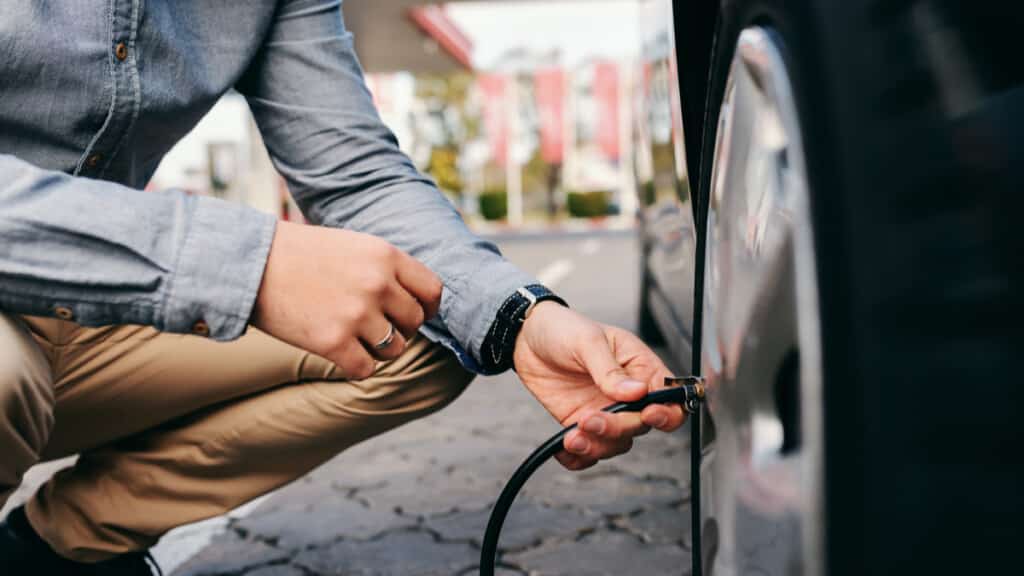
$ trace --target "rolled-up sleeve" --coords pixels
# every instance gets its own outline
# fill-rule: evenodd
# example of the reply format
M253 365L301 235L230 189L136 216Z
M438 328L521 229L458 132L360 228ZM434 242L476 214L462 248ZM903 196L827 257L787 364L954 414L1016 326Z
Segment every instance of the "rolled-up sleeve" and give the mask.
M438 320L425 327L424 333L456 350L468 368L479 371L480 348L502 302L518 288L536 281L503 258L495 246L471 233L453 207L428 178L418 172L376 112L353 47L352 35L345 29L338 1L308 1L284 2L260 54L237 88L247 97L272 158L306 217L313 223L345 228L381 236L418 259L439 275L445 287Z
M190 196L180 191L146 193L113 183L69 176L62 173L44 170L9 155L0 155L0 309L9 313L66 317L84 325L143 324L168 332L189 332L202 321L213 339L230 340L244 333L253 306L274 232L275 218L255 210L210 198Z

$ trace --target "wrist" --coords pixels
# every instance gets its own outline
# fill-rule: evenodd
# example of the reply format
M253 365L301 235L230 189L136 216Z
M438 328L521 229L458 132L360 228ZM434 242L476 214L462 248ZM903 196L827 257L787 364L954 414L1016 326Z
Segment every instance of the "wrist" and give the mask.
M267 311L273 306L273 294L278 291L279 278L288 276L291 271L284 271L292 261L287 254L293 249L292 245L295 240L295 233L299 232L301 225L283 221L277 221L268 251L265 264L249 319L250 324L257 326L265 316Z
M541 307L550 307L555 305L568 306L565 301L540 284L532 284L519 289L508 297L499 309L481 348L481 359L485 369L490 373L501 372L513 366L512 358L516 343L526 321L534 317L537 310Z
M519 331L515 338L511 355L513 359L512 369L516 371L515 360L516 351L522 346L526 344L522 343L529 339L531 334L541 330L547 319L560 308L566 307L554 301L543 301L537 303L530 315L525 318Z
M544 323L537 318L542 318L550 313L553 309L566 307L555 301L541 301L536 304L532 311L524 320L516 339L517 345L520 339L534 327Z

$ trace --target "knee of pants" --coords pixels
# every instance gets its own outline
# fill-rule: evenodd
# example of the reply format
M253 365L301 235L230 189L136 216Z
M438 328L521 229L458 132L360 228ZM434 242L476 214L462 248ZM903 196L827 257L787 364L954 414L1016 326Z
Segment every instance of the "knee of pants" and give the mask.
M405 363L400 361L381 370L366 380L349 382L344 392L340 391L335 383L318 381L313 387L329 400L334 400L341 410L363 416L393 416L413 418L436 412L453 401L464 391L475 375L464 369L453 354L438 344L422 342L416 345L424 347L423 351L410 355L412 361Z
M434 412L443 408L459 397L474 379L476 375L463 367L454 354L447 350L443 350L443 365L437 369L436 373L439 378L438 383L433 386L433 393L430 398L428 412Z
M7 318L0 316L0 453L3 457L0 461L0 496L17 486L23 473L38 460L47 442L54 420L54 396L49 366L28 335L20 332L20 328Z
M260 462L266 466L286 465L289 471L316 464L350 446L402 424L440 410L460 395L475 376L462 367L452 353L437 345L428 342L416 344L408 355L385 365L372 376L362 381L337 381L323 380L283 386L207 413L179 430L166 433L159 444L200 446L204 460ZM282 464L275 458L282 454L289 454L290 464Z

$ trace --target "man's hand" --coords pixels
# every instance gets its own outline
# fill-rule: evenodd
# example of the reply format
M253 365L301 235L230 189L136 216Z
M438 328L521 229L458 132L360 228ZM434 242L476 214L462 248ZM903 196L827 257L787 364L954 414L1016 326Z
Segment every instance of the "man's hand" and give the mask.
M256 302L252 323L262 330L284 341L324 357L338 365L347 377L358 379L370 376L375 368L374 358L389 359L397 357L423 322L436 314L441 300L442 284L433 272L407 254L383 240L369 235L349 231L279 222L277 228ZM388 335L389 321L395 328L394 341L387 347L378 351L374 346Z
M532 312L519 333L515 346L513 360L517 373L529 390L564 427L577 421L581 425L565 437L564 451L555 456L569 470L580 470L591 466L601 459L612 457L630 450L634 437L645 433L652 427L664 431L674 430L683 423L683 412L679 406L650 405L640 413L609 414L600 412L603 407L618 401L636 401L652 389L660 388L669 372L657 356L633 334L621 329L596 323L577 313L556 303L542 301Z

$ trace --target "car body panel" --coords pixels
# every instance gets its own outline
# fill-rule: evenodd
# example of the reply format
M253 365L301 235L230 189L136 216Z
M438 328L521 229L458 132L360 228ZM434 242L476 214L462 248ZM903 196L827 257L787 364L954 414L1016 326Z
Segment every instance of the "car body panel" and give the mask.
M690 372L692 367L695 305L694 295L697 247L696 208L690 190L684 136L671 2L667 0L656 0L641 3L641 67L635 99L637 110L636 117L634 159L638 188L641 198L639 213L641 244L643 248L645 298L671 353L673 368L681 372Z

